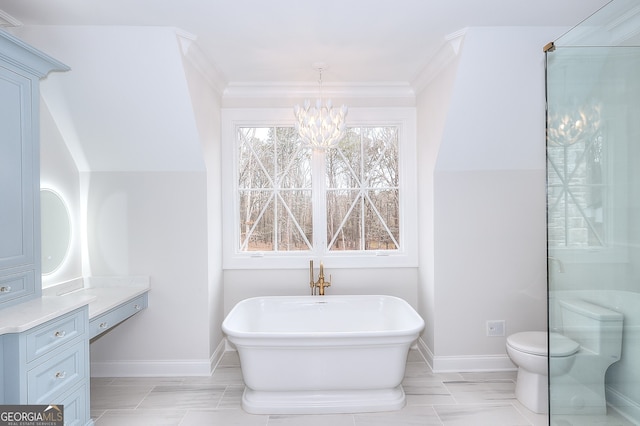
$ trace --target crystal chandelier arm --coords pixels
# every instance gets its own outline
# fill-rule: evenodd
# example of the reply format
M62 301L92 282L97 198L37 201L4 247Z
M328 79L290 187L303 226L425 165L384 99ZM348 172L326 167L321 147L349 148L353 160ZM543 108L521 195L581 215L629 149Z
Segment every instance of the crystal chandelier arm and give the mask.
M322 150L335 147L345 135L346 131L346 122L347 108L344 104L340 109L334 109L331 100L327 100L324 106L322 104L322 75L323 67L318 67L319 73L320 99L317 99L315 107L312 108L310 100L305 100L304 106L294 105L295 127L299 134L303 144L312 148Z

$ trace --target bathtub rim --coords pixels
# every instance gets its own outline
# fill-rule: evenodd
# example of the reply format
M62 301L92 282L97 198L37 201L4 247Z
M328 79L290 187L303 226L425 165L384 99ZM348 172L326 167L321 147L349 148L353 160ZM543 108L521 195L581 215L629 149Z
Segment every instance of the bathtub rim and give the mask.
M222 330L232 344L242 339L250 339L256 341L264 339L272 340L277 339L284 341L299 339L306 339L312 341L329 339L338 341L359 338L400 338L413 336L414 340L421 333L425 326L425 321L411 305L405 300L396 296L376 294L370 295L340 295L312 296L308 295L300 296L257 296L241 300L229 311L222 323ZM374 299L388 299L400 304L407 308L410 315L415 318L416 324L412 327L398 329L384 330L350 331L247 331L235 329L229 326L235 314L246 305L263 299L273 300L277 299L292 300L315 300L317 304L324 300L357 299L359 298Z

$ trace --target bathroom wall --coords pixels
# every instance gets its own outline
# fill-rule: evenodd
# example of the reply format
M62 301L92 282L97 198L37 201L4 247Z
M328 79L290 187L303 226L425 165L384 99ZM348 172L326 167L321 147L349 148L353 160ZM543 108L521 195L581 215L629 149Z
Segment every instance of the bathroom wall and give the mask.
M219 162L219 126L216 95L211 83L187 57L192 55L173 28L87 27L24 27L15 30L19 37L70 66L72 71L43 81L42 94L46 111L42 132L43 148L57 152L64 160L48 157L45 166L47 175L73 175L74 213L84 249L80 268L76 265L73 275L146 275L150 277L149 308L91 343L92 375L207 375L223 348L220 327L222 309L219 237L219 179L216 167Z
M419 139L417 154L420 167L418 168L420 225L419 232L419 247L420 259L418 296L418 311L425 320L425 328L421 337L421 344L425 346L424 352L428 354L429 362L433 363L433 350L435 342L436 328L435 308L437 299L435 278L434 225L434 171L443 132L446 125L451 98L456 79L459 55L464 36L464 31L451 37L442 47L429 68L424 71L425 79L423 88L417 96L417 132Z
M273 274L263 271L220 271L219 229L222 225L218 210L220 198L217 97L200 95L210 83L185 62L177 34L166 28L22 27L17 35L73 67L71 72L44 82L48 108L80 172L81 211L86 213L89 252L82 269L94 274L151 275L150 308L92 344L93 371L100 374L143 375L202 374L217 354L222 316L236 301L251 295L308 292L306 266ZM473 28L466 31L463 44L452 47L455 58L438 72L417 98L420 166L420 268L377 270L334 270L332 292L384 292L405 298L422 312L428 325L422 340L436 369L482 369L510 367L504 349L505 337L485 337L485 320L506 320L506 334L526 329L544 329L546 319L544 189L544 84L542 45L561 34L560 30L528 28Z
M332 285L326 290L327 294L337 295L344 294L384 294L402 298L417 309L417 268L373 268L369 269L331 268L328 261L325 267L325 276L331 275ZM310 295L308 260L300 260L305 265L300 269L284 270L224 270L224 296L226 313L239 301L249 297L255 297L269 295Z
M148 309L92 343L91 348L92 374L100 376L111 375L141 375L206 374L210 367L210 334L207 259L207 230L206 193L206 177L204 172L133 172L91 172L87 216L88 222L90 265L94 275L149 275L151 286Z
M562 33L561 29L539 28L470 28L465 32L456 66L444 67L440 78L446 81L455 72L453 88L442 101L443 86L429 85L419 96L419 116L427 119L422 108L437 109L436 101L447 108L437 160L430 149L420 149L421 162L435 165L430 169L432 187L420 187L421 197L433 197L433 242L422 240L423 245L434 244L428 249L421 249L421 266L433 264L433 271L421 271L421 289L425 305L433 308L433 336L425 335L426 350L435 370L472 370L513 368L505 352L506 336L517 331L546 329L546 266L544 92L544 56L541 47ZM505 337L486 337L487 320L506 320ZM433 143L434 135L419 133L419 143Z
M62 197L68 208L70 215L70 221L72 225L69 251L65 260L59 268L51 273L42 277L43 287L77 278L82 276L81 246L81 231L79 226L80 200L80 176L74 161L52 117L44 99L41 99L40 112L41 123L40 158L40 166L41 187L55 190Z
M183 38L182 50L185 57L183 63L195 120L199 135L206 169L207 259L208 306L209 342L209 352L214 359L219 355L216 351L222 350L221 343L224 337L220 325L224 318L224 300L222 268L222 214L221 149L220 96L217 90L219 82L216 77L204 72L202 68L203 59L196 45Z

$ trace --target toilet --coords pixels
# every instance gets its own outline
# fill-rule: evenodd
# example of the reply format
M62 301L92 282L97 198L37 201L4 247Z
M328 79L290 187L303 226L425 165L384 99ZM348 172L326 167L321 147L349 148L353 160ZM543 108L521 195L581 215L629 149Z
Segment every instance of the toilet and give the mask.
M507 353L518 369L516 388L516 398L526 407L536 413L548 413L549 390L548 374L551 374L551 394L552 414L606 414L605 379L606 369L621 358L623 319L623 314L587 301L574 299L559 301L560 315L562 323L558 325L563 334L553 332L548 335L551 350L547 361L547 332L522 332L513 334L507 338Z
M605 415L607 411L605 388L605 376L609 367L622 357L623 314L614 310L583 300L559 300L562 334L580 344L580 350L576 355L574 364L568 374L553 378L551 382L551 408L553 414L587 415Z
M520 403L533 412L538 413L548 413L548 374L549 370L548 351L548 338L551 343L551 355L553 359L551 363L553 376L565 374L571 369L580 346L578 343L558 333L549 333L542 331L518 332L508 337L506 346L509 357L518 368L516 383L516 397Z

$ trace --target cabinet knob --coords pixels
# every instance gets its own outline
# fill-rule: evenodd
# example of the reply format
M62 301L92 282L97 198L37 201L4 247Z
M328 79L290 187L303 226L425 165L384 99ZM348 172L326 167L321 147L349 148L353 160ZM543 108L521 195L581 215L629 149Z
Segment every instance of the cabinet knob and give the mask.
M65 336L66 335L66 331L62 330L64 331L56 331L54 334L55 337L60 338Z
M108 327L108 323L107 322L103 322L99 324L99 328L103 328L103 329Z
M64 379L66 375L66 372L62 371L63 372L56 372L55 374L55 378L58 379Z
M139 310L141 309L141 305L139 304L135 304L134 307L135 310Z
M11 286L3 286L1 287L0 288L0 292L2 293L6 293L11 291Z

